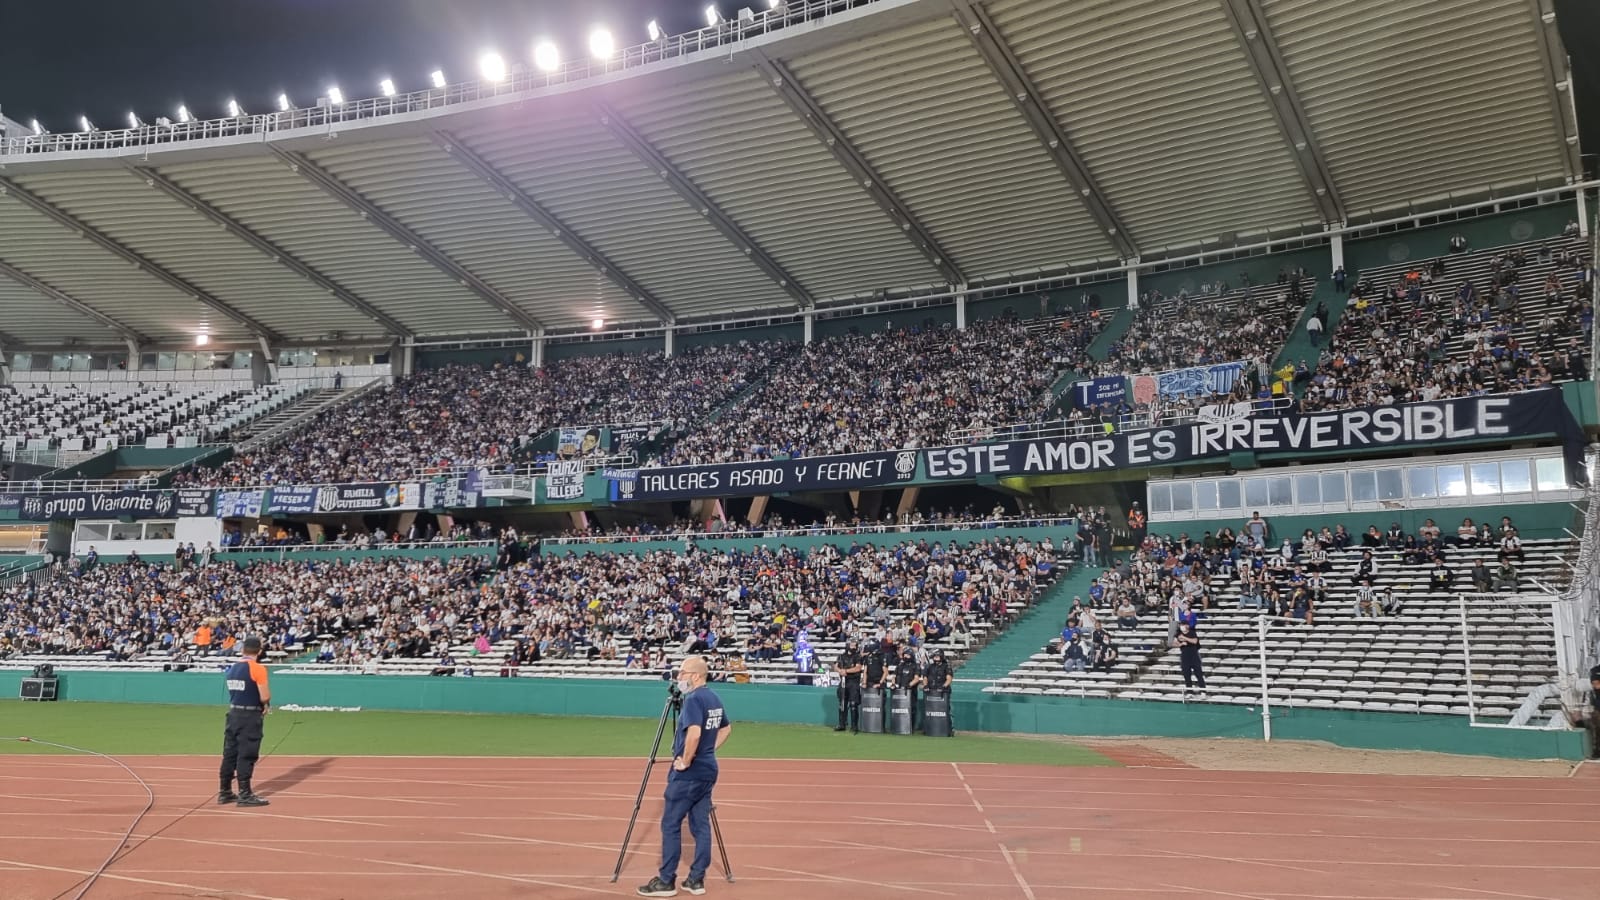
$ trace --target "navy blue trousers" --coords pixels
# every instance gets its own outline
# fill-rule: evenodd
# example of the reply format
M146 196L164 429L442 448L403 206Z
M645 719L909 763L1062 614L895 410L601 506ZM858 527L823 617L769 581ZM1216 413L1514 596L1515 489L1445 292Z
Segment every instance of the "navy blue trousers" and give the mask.
M682 778L674 770L669 778L665 794L665 806L661 823L662 859L658 874L663 882L674 885L681 856L681 832L683 820L687 818L695 846L688 874L689 879L703 879L710 865L712 836L710 822L712 795L715 781L693 780Z

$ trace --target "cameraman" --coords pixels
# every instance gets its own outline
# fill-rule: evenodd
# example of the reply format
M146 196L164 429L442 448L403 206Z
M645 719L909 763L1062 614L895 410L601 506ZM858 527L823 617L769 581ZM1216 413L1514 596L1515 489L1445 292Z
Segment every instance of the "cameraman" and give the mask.
M865 668L858 650L858 641L852 637L847 643L846 648L837 659L834 666L835 671L841 676L841 683L837 690L839 702L837 732L844 732L848 720L850 730L854 733L859 733L859 718L861 702L861 684L862 674Z
M704 894L703 880L711 860L711 824L712 792L718 777L717 751L731 732L731 724L717 695L706 686L709 668L703 656L687 656L679 669L677 686L683 695L673 745L673 761L665 794L665 806L661 823L662 857L659 874L636 891L644 897L669 897L677 894L676 877L681 854L681 827L686 816L696 849L682 888L694 895Z

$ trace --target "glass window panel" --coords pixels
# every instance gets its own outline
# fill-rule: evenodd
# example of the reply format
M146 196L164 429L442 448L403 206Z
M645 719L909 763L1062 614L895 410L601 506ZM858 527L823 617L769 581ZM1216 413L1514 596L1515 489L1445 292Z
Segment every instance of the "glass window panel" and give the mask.
M1295 475L1295 488L1297 501L1301 504L1321 504L1320 479L1318 475Z
M1158 512L1163 513L1171 511L1170 484L1152 484L1149 488L1149 500L1152 512Z
M1267 479L1262 477L1245 478L1245 505L1253 509L1259 509L1269 505Z
M1400 500L1404 498L1402 470L1397 468L1377 469L1377 491L1379 500Z
M1344 473L1324 473L1321 477L1321 485L1322 503L1326 504L1333 503L1343 503L1346 499L1346 482Z
M1467 492L1464 467L1460 465L1446 465L1435 467L1437 486L1437 497L1457 497L1466 496Z
M110 539L114 541L127 540L140 540L143 536L143 523L114 523L111 527Z
M1406 469L1408 483L1409 495L1413 498L1432 498L1436 496L1436 485L1434 468L1430 466L1419 466Z
M1218 482L1219 496L1219 509L1238 509L1242 508L1241 488L1238 479L1228 479Z
M101 541L109 539L110 523L85 523L78 526L77 533L80 540Z
M1204 480L1195 483L1195 504L1197 509L1204 510L1214 510L1218 508L1218 487L1215 481Z
M1273 477L1268 480L1269 492L1269 505L1276 507L1293 507L1292 484L1291 478L1285 477Z
M1564 461L1558 457L1536 459L1536 466L1537 488L1542 491L1565 490L1569 488L1566 477Z
M177 366L177 358L178 354L173 352L157 352L157 369L162 370L175 370Z
M1186 483L1176 483L1172 486L1172 506L1174 512L1191 511L1194 507L1192 484Z
M1470 465L1471 491L1472 495L1498 495L1500 491L1498 462L1474 463Z
M1529 461L1525 459L1501 461L1501 485L1503 493L1526 493L1532 491L1532 484L1530 476Z
M1362 470L1349 473L1352 497L1355 502L1374 502L1377 498L1377 489L1375 472L1371 470Z

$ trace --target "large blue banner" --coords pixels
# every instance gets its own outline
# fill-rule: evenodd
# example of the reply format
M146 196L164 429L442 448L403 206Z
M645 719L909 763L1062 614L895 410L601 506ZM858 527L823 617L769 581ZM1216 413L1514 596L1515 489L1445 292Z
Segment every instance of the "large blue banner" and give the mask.
M130 518L135 519L176 517L178 513L175 495L171 490L150 491L84 492L37 494L23 495L19 508L19 518L28 521L42 521L105 518Z
M1245 372L1247 362L1237 361L1217 365L1194 367L1158 373L1154 376L1159 396L1165 400L1194 397L1203 397L1218 394L1229 394Z
M847 455L700 466L608 471L611 499L622 501L655 501L710 496L738 496L815 491L849 490L868 486L889 486L916 478L917 450L903 450Z
M216 492L215 503L215 513L218 518L257 518L262 515L266 493L265 489L254 489L250 490L220 490Z

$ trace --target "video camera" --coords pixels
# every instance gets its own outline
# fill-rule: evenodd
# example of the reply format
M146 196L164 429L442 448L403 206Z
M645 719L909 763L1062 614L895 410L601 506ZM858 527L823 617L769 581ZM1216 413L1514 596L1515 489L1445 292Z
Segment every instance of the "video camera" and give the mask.
M674 710L681 710L684 697L683 693L677 681L673 680L668 682L669 692L669 700Z

